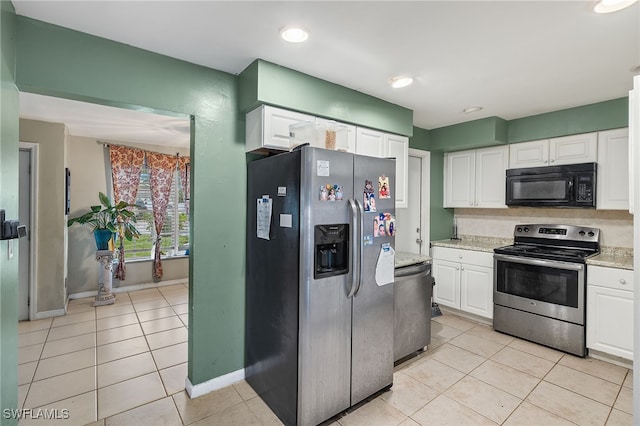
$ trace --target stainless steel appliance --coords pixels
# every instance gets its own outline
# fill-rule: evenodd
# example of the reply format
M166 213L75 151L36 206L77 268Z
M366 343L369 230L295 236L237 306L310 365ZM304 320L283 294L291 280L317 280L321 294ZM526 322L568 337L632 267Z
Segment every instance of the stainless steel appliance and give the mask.
M549 225L531 224L515 226L513 245L494 249L494 314L493 325L496 330L580 356L586 356L585 332L586 318L585 312L586 300L586 259L599 253L599 229L567 225Z
M403 359L416 352L422 350L431 342L431 301L433 282L431 275L431 265L427 263L419 263L396 268L395 272L394 295L394 362Z
M583 163L579 164L511 169L506 170L506 205L511 206L560 207L573 207L596 208L596 177L597 163Z
M315 148L305 147L299 150L254 161L248 164L248 202L247 235L245 369L246 380L285 424L317 425L392 384L393 378L394 245L395 223L395 161Z

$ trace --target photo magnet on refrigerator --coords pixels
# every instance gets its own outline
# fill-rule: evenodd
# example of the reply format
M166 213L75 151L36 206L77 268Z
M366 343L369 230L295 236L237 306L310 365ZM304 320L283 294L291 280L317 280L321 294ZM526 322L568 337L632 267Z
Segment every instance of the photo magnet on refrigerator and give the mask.
M376 212L376 207L375 196L373 184L371 180L365 180L365 183L363 193L363 204L365 212Z
M379 198L382 199L387 199L391 198L391 194L390 187L389 178L384 175L383 175L378 178L378 186Z

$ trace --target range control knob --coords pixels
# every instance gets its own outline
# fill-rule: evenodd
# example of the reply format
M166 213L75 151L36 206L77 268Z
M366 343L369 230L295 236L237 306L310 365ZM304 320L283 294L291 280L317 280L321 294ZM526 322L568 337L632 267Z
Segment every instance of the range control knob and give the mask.
M524 230L524 232L529 232L529 228L527 227L525 227Z
M522 227L517 227L517 232L522 232Z
M585 236L585 232L586 231L582 230L580 232L579 230L579 235L583 237Z
M592 231L589 231L588 234L589 237L592 237L596 234Z

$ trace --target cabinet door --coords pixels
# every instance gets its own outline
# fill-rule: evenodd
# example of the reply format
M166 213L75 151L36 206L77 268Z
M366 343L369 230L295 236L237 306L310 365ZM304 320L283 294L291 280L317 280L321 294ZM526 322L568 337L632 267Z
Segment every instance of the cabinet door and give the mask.
M509 154L509 146L503 146L476 150L475 197L474 207L493 208L505 208L506 169L508 168Z
M408 137L396 135L388 134L385 137L386 157L395 157L396 161L396 173L395 194L391 194L395 199L395 208L406 208L408 205L407 201L408 183Z
M597 182L597 209L624 210L629 210L629 175L628 146L628 129L624 128L601 132L598 135L598 159Z
M548 165L549 149L549 140L539 140L535 141L512 144L509 147L509 168L519 168L545 166Z
M473 207L475 196L475 151L461 151L459 152L445 153L444 164L444 207L450 208L453 207Z
M246 129L246 151L249 152L261 149L290 150L289 129L290 125L306 121L314 122L315 118L312 116L282 109L266 105L262 105L247 114L245 123Z
M461 310L488 318L493 318L493 272L492 268L465 264L461 264L460 305Z
M633 292L614 289L597 286L587 285L587 322L586 326L587 336L587 347L627 359L633 360L633 321L634 307Z
M384 133L365 128L358 127L356 131L356 146L355 153L375 157L384 157Z
M578 163L597 162L597 133L582 134L550 139L549 142L549 165L578 164Z
M435 284L433 292L433 298L436 303L455 308L460 308L460 301L459 297L460 291L460 264L448 261L434 259L432 266L432 274L435 280Z

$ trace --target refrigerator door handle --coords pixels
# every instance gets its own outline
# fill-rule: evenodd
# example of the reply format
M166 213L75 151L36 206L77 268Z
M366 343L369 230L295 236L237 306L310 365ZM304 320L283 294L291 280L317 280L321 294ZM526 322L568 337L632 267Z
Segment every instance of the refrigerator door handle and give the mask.
M357 295L360 289L362 281L362 276L363 254L364 251L362 246L363 242L364 218L364 208L360 200L355 200L358 214L358 239L356 242L358 253L358 264L357 266L358 270L358 274L357 286L353 296Z
M360 272L360 266L358 263L360 262L358 240L359 232L357 228L359 227L358 214L358 208L355 201L349 198L348 202L351 213L350 219L351 235L351 242L350 240L351 248L351 287L347 296L349 298L353 297L357 289L360 278L359 276Z

